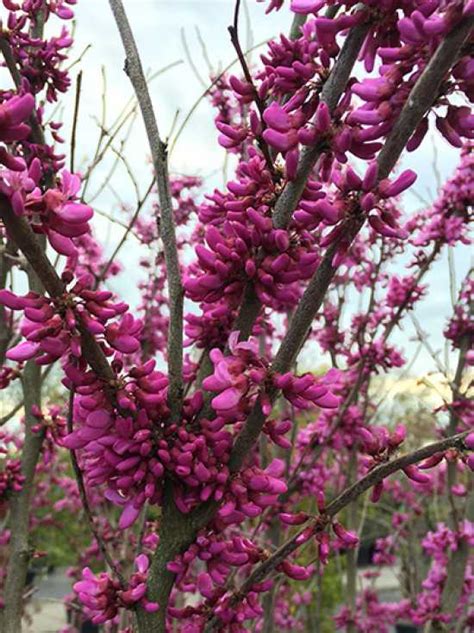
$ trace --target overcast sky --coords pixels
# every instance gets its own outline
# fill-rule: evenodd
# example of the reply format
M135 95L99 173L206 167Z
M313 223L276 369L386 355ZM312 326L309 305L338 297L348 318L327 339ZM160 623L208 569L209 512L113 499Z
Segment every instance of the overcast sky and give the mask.
M233 0L126 0L124 4L134 31L144 67L152 73L174 63L178 64L154 80L150 88L162 137L167 137L174 126L175 133L209 82L208 56L214 69L222 69L236 58L226 29L232 20ZM90 46L80 63L70 69L73 83L80 67L83 72L78 133L76 166L85 165L93 152L98 134L97 120L101 111L102 67L107 77L107 126L113 122L132 95L128 79L123 72L123 52L107 0L79 0L76 10L75 56ZM180 136L171 156L171 172L205 176L205 189L210 190L216 186L222 187L224 152L216 142L217 135L213 123L214 113L207 101L203 98ZM429 278L432 290L418 312L419 320L432 337L433 347L440 348L443 343L441 333L450 310L448 266L446 258L438 262ZM292 17L286 8L265 17L265 5L252 0L248 0L241 14L241 37L245 49L255 46L282 32L288 33ZM404 157L403 166L416 169L420 176L414 189L428 200L435 195L436 181L433 171L433 139L424 142L420 151ZM124 151L143 192L150 180L149 154L142 126L138 120ZM131 239L129 248L121 254L127 265L127 279L120 282L119 289L132 304L137 299L132 289L136 284L137 268L132 265L140 253ZM437 136L437 167L442 179L451 174L457 163L458 153ZM119 168L112 181L115 190L123 200L133 205L134 190L124 168ZM94 202L97 209L120 215L113 192L106 189ZM459 282L469 265L468 249L458 249L454 256ZM110 231L99 217L97 223L102 236L108 231L108 247L112 249L123 231L115 226ZM65 137L69 138L74 93L71 89L62 115L65 125ZM89 192L90 196L106 177L111 163L106 161L96 170ZM415 346L408 341L414 330L409 327L406 332L395 336L393 340L400 342L412 353ZM434 365L426 354L422 353L414 371L426 371ZM420 207L420 201L410 193L404 200L407 212ZM185 50L185 39L190 57L201 78L196 77ZM252 54L254 61L265 48L255 48Z

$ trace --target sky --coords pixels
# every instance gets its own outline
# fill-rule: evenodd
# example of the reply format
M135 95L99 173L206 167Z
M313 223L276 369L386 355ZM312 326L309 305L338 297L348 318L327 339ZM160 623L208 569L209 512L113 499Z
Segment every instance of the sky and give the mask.
M226 27L233 21L234 0L125 0L124 4L132 26L145 70L151 73L175 64L151 82L150 89L162 138L172 138L209 83L209 60L215 72L236 60ZM111 125L133 94L129 81L123 70L124 54L109 5L108 0L79 0L76 8L74 59L87 50L70 71L74 84L78 71L83 70L77 131L76 169L84 168L93 153L99 132L98 120L101 116L103 73L106 77L106 128ZM213 111L206 99L202 98L173 148L170 158L170 172L204 176L204 190L223 187L225 151L216 143L217 135L213 122ZM420 176L414 188L417 195L409 194L404 197L405 208L409 213L421 206L420 197L431 201L436 193L436 170L443 180L452 173L458 161L458 153L439 137L428 139L416 153L403 156L402 167L415 169ZM449 273L446 257L437 262L427 279L430 284L430 293L418 310L418 317L434 348L442 350L443 340L441 333L451 309L449 294ZM265 16L265 3L247 0L242 9L240 27L242 44L246 50L255 46L250 59L256 62L264 47L258 45L282 32L288 33L292 14L286 9ZM104 188L99 196L94 195L107 178L113 158L113 154L94 170L88 192L96 211L121 216L117 197L133 206L135 197L134 188L124 166L119 166L112 179L113 189ZM137 119L123 151L143 193L151 177L148 146L141 121ZM140 254L132 237L127 247L120 256L128 274L118 282L117 290L133 305L137 298L138 267L133 265ZM120 238L124 229L96 215L95 226L110 252ZM66 98L60 115L64 122L63 137L70 139L75 91L73 87ZM460 248L453 254L458 284L471 263L468 249ZM407 357L411 357L417 345L410 340L415 330L408 324L405 330L394 335L392 340L408 350ZM414 372L426 372L434 365L424 350L413 367ZM232 165L228 164L226 173L231 174ZM61 25L55 20L54 28Z

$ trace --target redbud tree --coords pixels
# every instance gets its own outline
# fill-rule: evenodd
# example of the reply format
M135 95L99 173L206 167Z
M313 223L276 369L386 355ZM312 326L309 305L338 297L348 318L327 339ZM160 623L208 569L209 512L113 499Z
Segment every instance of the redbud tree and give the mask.
M125 211L125 235L110 257L94 228L94 208L85 192L92 169L111 143L97 152L88 169L74 174L74 144L64 142L55 107L71 87L70 21L76 0L2 0L5 14L0 41L5 82L0 92L0 386L15 404L2 420L0 461L2 631L19 632L25 607L25 578L35 552L34 531L65 512L89 526L89 546L80 546L72 571L73 593L65 599L75 620L64 631L74 632L87 619L111 632L320 631L322 624L320 603L325 574L335 558L343 565L345 589L329 630L385 632L400 619L436 631L468 631L474 624L469 602L474 580L469 548L474 539L474 497L469 472L474 466L473 410L466 387L468 366L473 363L472 276L464 278L444 333L457 364L453 372L442 366L447 394L424 433L387 414L373 388L383 375L397 372L407 362L390 338L408 317L414 319L419 340L430 348L415 311L429 291L448 295L446 288L428 289L424 276L448 251L469 244L468 227L473 198L474 67L470 52L474 13L473 0L268 0L267 14L287 4L295 16L286 33L267 43L257 63L250 65L239 35L240 0L230 7L229 43L238 60L232 71L214 75L206 94L215 109L219 143L234 159L235 170L223 189L207 190L199 178L169 173L167 144L161 136L134 37L121 0L110 0L110 29L123 43L125 67L145 127L153 169L153 183L134 211ZM401 195L415 183L417 173L399 168L399 159L425 144L428 133L458 149L458 164L433 203L409 213ZM388 528L376 542L374 562L406 569L399 602L385 603L370 584L359 590L356 562L364 515L383 516ZM131 235L140 243L140 303L132 309L110 289L110 280L121 274L120 250ZM308 346L315 352L314 371L300 372L297 361ZM55 398L47 396L47 376L56 376Z

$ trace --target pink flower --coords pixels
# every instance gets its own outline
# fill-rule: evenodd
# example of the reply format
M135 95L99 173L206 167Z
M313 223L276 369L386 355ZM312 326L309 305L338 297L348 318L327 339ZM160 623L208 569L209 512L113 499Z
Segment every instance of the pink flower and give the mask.
M0 140L7 143L24 140L30 134L30 127L23 122L32 114L34 107L34 97L28 93L21 96L14 96L0 104Z

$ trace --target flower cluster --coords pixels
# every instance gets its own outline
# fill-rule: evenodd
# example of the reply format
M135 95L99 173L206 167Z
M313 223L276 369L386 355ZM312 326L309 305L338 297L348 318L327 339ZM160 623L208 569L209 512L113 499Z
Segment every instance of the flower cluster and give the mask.
M463 146L461 152L461 160L454 174L444 185L437 200L423 212L409 219L405 226L406 230L411 233L418 229L414 234L413 244L424 247L432 243L447 243L452 246L458 243L469 244L470 240L468 232L469 224L472 220L472 211L474 195L473 185L474 179L474 155L472 143L468 141Z
M225 355L218 349L213 349L210 354L210 358L214 366L214 373L203 381L203 387L207 390L220 393L212 399L211 403L218 416L231 421L242 420L248 415L259 393L260 386L264 384L268 376L268 367L264 360L258 358L257 341L238 342L239 332L233 332L229 339L229 355ZM271 408L269 398L262 393L262 400L269 414Z
M427 576L422 584L423 588L418 597L417 603L412 616L415 623L421 625L428 621L447 623L451 622L454 614L443 613L441 609L441 600L443 589L447 576L446 568L449 558L449 553L458 549L464 540L468 548L474 545L474 525L465 519L457 533L453 531L443 524L438 524L435 531L430 531L422 541L422 545L425 551L433 560ZM473 588L473 580L471 567L468 563L465 569L462 590L460 599L456 605L456 613L461 613L464 606L468 600Z
M18 458L9 456L8 446L11 444L13 446L17 445L17 440L15 437L0 431L0 455L2 458L0 464L0 512L11 494L21 490L25 479L21 469L21 462Z
M249 148L250 160L241 163L238 169L238 180L227 183L229 192L225 194L218 192L209 197L211 202L202 206L199 211L199 220L208 227L204 233L205 245L198 244L195 249L198 261L189 267L184 286L191 300L203 302L204 311L215 310L215 304L225 299L232 309L238 306L247 281L251 282L259 299L263 304L278 308L294 305L300 295L299 284L311 276L319 260L319 253L310 250L311 236L304 234L294 241L286 230L273 228L271 217L271 203L274 198L274 184L262 158L253 150Z
M135 560L136 571L131 575L126 588L121 588L120 583L112 578L108 573L104 572L96 575L87 567L83 570L82 579L74 584L74 588L81 601L90 613L94 624L102 624L113 619L121 608L132 609L138 605L145 609L149 614L158 610L159 606L156 602L149 601L146 597L146 583L149 564L148 557L141 553Z
M472 309L474 298L474 278L468 276L465 280L462 287L458 302L454 308L454 315L450 320L444 334L447 339L451 340L453 347L460 347L466 340L467 355L468 361L471 365L474 360L472 353L472 343L474 336L474 326L472 316Z
M60 297L53 299L31 292L23 296L19 296L8 290L0 290L0 303L12 310L23 310L25 318L21 326L21 331L27 340L8 350L7 357L12 360L20 362L33 358L40 364L48 364L69 353L79 361L81 355L81 332L84 328L91 334L103 337L104 344L108 344L108 354L115 350L127 354L135 351L140 347L139 338L142 323L129 313L127 303L112 303L113 293L93 290L93 279L85 274L68 290ZM64 273L63 280L72 282L71 275ZM69 373L74 373L73 365ZM116 321L108 322L118 317Z

